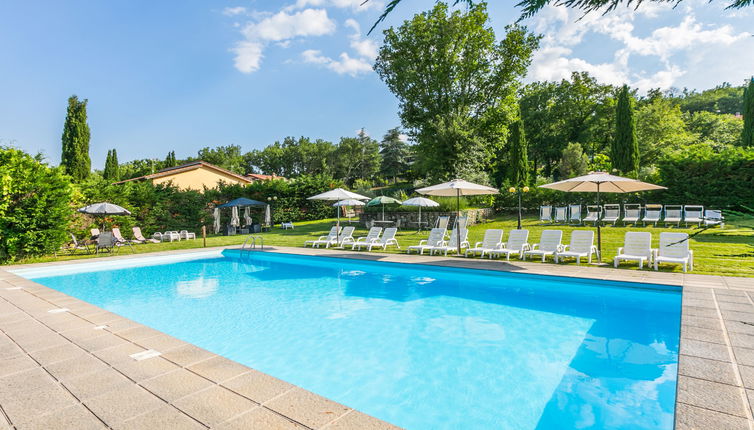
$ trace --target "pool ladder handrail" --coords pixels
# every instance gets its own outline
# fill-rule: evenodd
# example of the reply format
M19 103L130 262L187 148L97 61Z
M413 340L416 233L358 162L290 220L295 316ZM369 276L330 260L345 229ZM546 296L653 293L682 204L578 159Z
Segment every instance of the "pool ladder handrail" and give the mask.
M260 249L264 250L264 240L263 236L255 235L248 235L241 247L241 251L248 251L256 249L257 238L260 240ZM247 249L247 243L250 246Z

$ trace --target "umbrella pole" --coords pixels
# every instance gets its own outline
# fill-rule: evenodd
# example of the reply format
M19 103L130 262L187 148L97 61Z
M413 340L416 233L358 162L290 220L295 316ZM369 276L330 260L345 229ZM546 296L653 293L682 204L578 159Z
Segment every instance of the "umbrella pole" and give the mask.
M597 224L597 228L598 248L598 254L597 258L598 264L601 263L601 227L599 219L598 218ZM600 185L601 184L597 183L597 204L599 208L600 206L600 214L602 211L601 212L600 200L600 193L599 189Z
M421 206L419 206L419 214L418 231L421 232L422 228L422 223L421 210Z
M340 225L340 214L341 208L340 206L336 206L337 214L337 221L336 226L338 231L338 235L339 235Z
M456 223L457 241L457 245L458 255L460 256L461 252L460 233L460 189L457 189L457 214Z
M385 206L383 203L382 208L382 220L384 223L385 219Z

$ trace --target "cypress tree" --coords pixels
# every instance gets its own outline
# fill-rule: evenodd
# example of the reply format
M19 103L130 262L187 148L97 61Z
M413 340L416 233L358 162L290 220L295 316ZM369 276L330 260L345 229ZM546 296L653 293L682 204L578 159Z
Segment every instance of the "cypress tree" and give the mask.
M511 145L510 150L511 165L510 174L510 179L513 185L517 186L523 186L528 185L528 154L523 123L520 119L512 124L510 137L509 141Z
M627 85L623 85L619 92L616 110L615 135L612 143L611 152L611 156L614 167L618 169L621 173L634 176L638 173L639 165L639 156L638 141L636 133L633 105L633 99L629 93L629 89Z
M68 99L68 105L62 138L62 149L61 164L65 169L66 173L70 175L75 181L81 181L89 175L91 168L91 160L89 154L90 131L87 121L86 105L88 100L80 101L75 94Z
M744 126L742 134L742 145L745 146L750 147L754 146L754 77L752 77L749 82L748 86L744 89L743 104L743 112Z
M104 169L103 176L105 179L114 180L118 181L119 177L119 165L117 157L117 153L115 149L113 149L108 151Z
M170 151L167 155L167 156L164 162L164 167L166 168L173 167L177 165L177 163L174 151Z

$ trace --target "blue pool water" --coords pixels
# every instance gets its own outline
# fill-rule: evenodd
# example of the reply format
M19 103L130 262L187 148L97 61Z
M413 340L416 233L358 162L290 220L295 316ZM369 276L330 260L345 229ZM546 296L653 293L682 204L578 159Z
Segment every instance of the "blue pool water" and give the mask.
M236 250L219 254L150 259L26 270L18 273L42 284L97 305L367 413L409 429L605 429L671 429L673 425L681 303L680 290L667 287L516 274L265 253L255 253L242 259Z

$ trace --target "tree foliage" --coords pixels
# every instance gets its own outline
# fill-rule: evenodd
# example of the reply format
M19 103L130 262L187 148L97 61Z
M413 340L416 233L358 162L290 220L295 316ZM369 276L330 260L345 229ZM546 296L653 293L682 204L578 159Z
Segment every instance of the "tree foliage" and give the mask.
M0 263L31 256L38 256L55 252L67 239L66 232L72 213L71 202L72 190L69 178L63 174L62 169L49 167L40 160L14 148L0 147Z
M685 112L699 112L703 111L715 113L732 114L740 114L743 110L743 106L742 99L744 86L733 86L729 83L724 83L713 88L701 91L702 92L684 90L681 94L674 97L678 99L681 110Z
M611 150L611 158L614 168L618 169L621 173L631 175L637 175L639 168L639 152L634 115L634 109L633 98L627 85L625 85L619 90L616 111L615 136Z
M471 5L467 12L456 11L450 12L447 4L438 2L432 10L416 15L397 28L389 28L384 32L385 38L374 67L380 77L399 100L399 113L403 126L417 143L416 167L421 175L438 179L478 172L481 168L488 167L505 140L508 126L515 116L515 94L531 60L531 54L538 45L538 39L522 27L508 26L504 40L497 41L494 32L489 26L485 2Z
M648 165L653 164L669 150L690 144L695 137L688 132L679 106L674 100L665 97L657 90L652 90L642 102L636 111L636 132L641 165Z
M320 139L315 140L305 137L296 138L292 137L285 137L282 142L277 141L261 150L253 150L245 155L246 171L251 172L258 172L291 178L303 175L317 175L324 174L329 175L333 173L332 163L335 146L331 142Z
M400 176L404 175L408 172L410 165L411 151L409 146L401 137L401 130L397 127L387 131L380 143L380 155L382 159L381 164L380 173L387 177L392 177L394 181Z
M79 100L77 96L73 95L68 100L68 104L62 137L62 147L61 164L65 169L66 173L76 181L82 180L89 175L91 168L91 161L89 153L90 131L87 121L87 116L86 107L88 100Z
M748 147L754 147L754 78L751 78L749 82L748 86L745 90L743 98L743 108L744 124L742 134L742 145Z
M584 154L583 149L579 143L569 143L565 149L563 150L560 162L558 166L560 175L562 179L580 176L588 173L588 164L589 160L586 154Z
M364 129L361 129L357 137L342 137L334 153L334 162L336 177L342 179L348 184L352 184L355 179L362 179L373 178L379 171L381 161L379 151L379 143L367 135Z
M197 158L198 159L225 169L238 174L246 174L244 158L239 145L228 145L226 146L219 146L214 148L206 147L199 150Z
M178 162L176 158L175 151L169 151L163 163L163 167L161 168L166 168L178 166Z
M730 114L720 114L704 111L699 111L692 113L684 113L683 119L689 132L690 132L696 142L705 143L719 147L730 145L740 146L742 143L743 119Z
M516 187L528 185L529 175L529 167L527 145L523 122L519 120L512 124L509 140L509 154L510 158L509 169L510 172L509 179Z
M103 178L109 180L115 181L119 180L120 176L119 169L120 171L120 166L118 161L116 148L108 151L104 168L103 174Z

